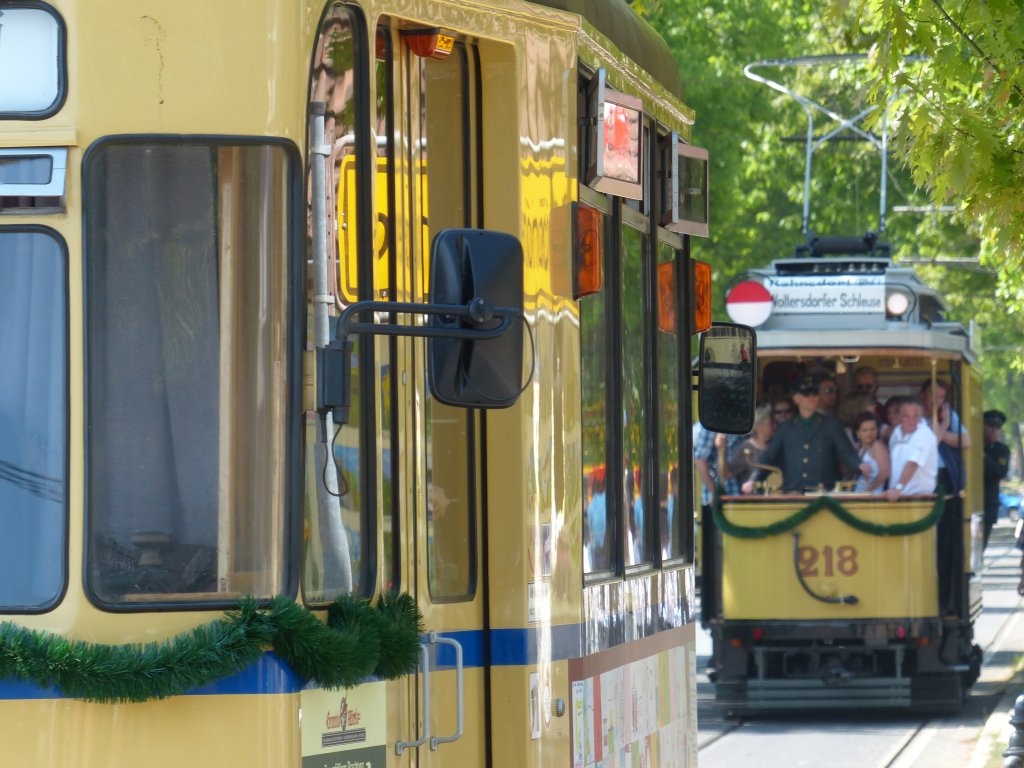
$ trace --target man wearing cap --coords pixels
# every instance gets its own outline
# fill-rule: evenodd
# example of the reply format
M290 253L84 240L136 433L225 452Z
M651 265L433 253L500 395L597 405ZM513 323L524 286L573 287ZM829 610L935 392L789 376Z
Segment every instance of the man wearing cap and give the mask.
M787 492L800 492L819 489L831 490L840 479L839 468L840 463L853 475L858 472L867 477L871 469L868 464L862 463L839 422L832 416L818 411L820 391L818 379L812 375L804 375L796 381L792 388L793 401L798 411L797 417L780 426L760 459L761 464L781 467L783 472L783 490ZM767 472L758 468L744 486L744 492L751 492L754 486Z
M1002 431L1006 418L1003 412L993 409L985 412L983 416L984 426L984 473L983 477L984 499L984 543L986 547L992 529L998 518L999 504L999 482L1007 476L1009 467L1010 451L1007 445L1002 442Z

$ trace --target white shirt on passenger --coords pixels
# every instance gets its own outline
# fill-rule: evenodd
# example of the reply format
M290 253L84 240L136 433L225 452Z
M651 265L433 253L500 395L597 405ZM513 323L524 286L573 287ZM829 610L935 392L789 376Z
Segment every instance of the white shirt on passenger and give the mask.
M890 488L900 481L904 468L908 462L913 462L919 466L902 490L902 494L931 494L935 492L938 466L938 444L935 434L922 419L912 434L904 435L901 425L894 428L890 438L889 447L891 465Z

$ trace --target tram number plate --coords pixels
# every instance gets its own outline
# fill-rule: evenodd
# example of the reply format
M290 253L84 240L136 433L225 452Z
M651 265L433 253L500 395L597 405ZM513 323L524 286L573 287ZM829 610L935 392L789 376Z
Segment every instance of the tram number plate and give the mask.
M822 576L830 577L835 575L852 576L858 572L859 568L857 560L858 552L854 546L844 545L834 548L830 544L820 548L809 546L799 546L798 551L798 560L801 576Z

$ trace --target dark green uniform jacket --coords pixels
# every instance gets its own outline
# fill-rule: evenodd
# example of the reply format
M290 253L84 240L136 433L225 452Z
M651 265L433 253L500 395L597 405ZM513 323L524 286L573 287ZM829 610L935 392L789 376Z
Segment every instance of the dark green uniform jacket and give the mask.
M781 425L761 457L759 463L780 467L783 473L783 491L802 491L815 489L821 484L828 491L841 479L839 467L843 464L855 477L859 472L860 460L849 438L839 422L834 417L816 413L807 420L798 416L794 419ZM757 479L765 472L760 470Z

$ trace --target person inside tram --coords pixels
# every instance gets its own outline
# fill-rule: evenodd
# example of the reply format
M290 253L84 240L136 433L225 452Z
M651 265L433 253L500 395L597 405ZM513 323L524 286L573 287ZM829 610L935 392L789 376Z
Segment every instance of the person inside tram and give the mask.
M822 413L828 415L836 416L838 407L839 397L839 391L835 374L829 370L825 369L816 369L810 373L819 380L819 398L817 410Z
M796 493L819 490L831 490L841 478L840 466L848 470L851 476L870 474L871 466L860 461L852 444L841 425L833 416L821 413L819 409L821 382L812 374L805 374L792 385L793 399L798 411L798 416L778 429L761 458L761 463L783 468L783 491ZM751 493L756 483L767 474L767 470L758 467L746 482L744 492ZM834 378L830 386L835 387Z
M885 418L880 425L880 439L888 444L893 430L899 425L900 421L899 412L900 406L905 399L905 396L897 395L889 398L886 402L884 407L885 413Z
M852 443L857 446L856 429L861 417L866 413L874 415L870 396L860 392L853 392L842 399L838 414L838 418L847 431Z
M754 464L760 463L760 459L774 435L775 429L771 406L761 405L755 411L753 429L749 436L742 442L735 446L731 453L725 459L725 445L720 448L719 463L724 467L723 476L727 479L732 479L741 491L755 469Z
M924 410L923 417L935 435L939 445L938 472L939 483L951 493L957 494L964 486L964 466L960 451L971 448L971 439L958 414L951 406L949 400L949 385L941 380L935 380L933 389L931 378L921 385L920 397Z
M880 495L886 491L886 483L890 474L890 460L888 450L883 442L878 439L878 422L873 413L867 411L860 414L853 426L857 451L861 460L873 467L868 476L859 478L854 488L854 492Z
M795 416L795 407L790 397L783 395L772 399L771 404L771 415L776 427L781 426L782 423L789 421Z
M870 408L874 413L880 426L886 420L885 406L877 400L878 384L877 372L871 366L861 366L854 371L854 384L856 392L868 396Z
M919 399L905 397L899 407L899 425L895 427L889 441L889 449L892 481L886 495L888 501L895 501L904 495L934 493L936 486L938 451L936 437L923 417L924 407Z

